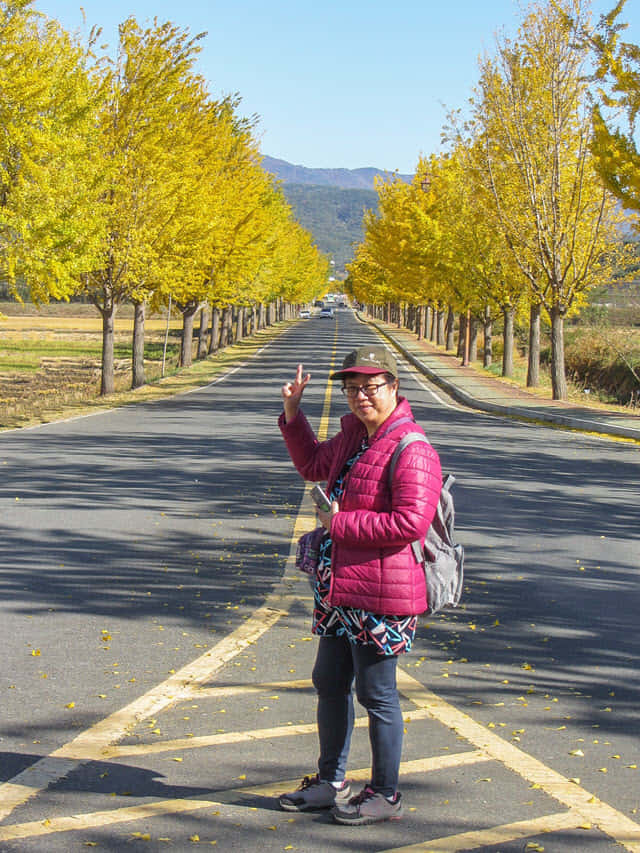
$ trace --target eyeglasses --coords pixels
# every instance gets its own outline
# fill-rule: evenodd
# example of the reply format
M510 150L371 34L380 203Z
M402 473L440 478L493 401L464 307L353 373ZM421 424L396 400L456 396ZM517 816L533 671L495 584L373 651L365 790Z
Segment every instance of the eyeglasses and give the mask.
M353 385L347 386L343 386L341 389L342 393L349 399L355 399L361 391L368 399L374 396L378 393L379 389L391 383L385 382L383 383L373 383L357 386Z

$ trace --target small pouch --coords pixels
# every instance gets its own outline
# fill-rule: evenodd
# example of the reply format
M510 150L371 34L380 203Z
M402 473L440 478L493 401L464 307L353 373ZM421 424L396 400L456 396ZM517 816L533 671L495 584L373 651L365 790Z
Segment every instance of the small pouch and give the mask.
M320 547L322 540L328 531L322 526L310 532L305 534L298 540L296 556L296 568L305 573L311 576L315 576L317 572L320 554Z

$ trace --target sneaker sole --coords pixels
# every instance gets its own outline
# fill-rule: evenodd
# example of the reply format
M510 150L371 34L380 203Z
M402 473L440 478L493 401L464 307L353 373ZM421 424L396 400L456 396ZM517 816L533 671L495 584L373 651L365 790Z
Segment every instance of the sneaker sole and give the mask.
M282 798L278 800L279 806L282 810L291 812L314 811L321 811L330 809L334 809L338 806L347 804L352 795L350 787L345 795L344 789L340 791L340 800L337 804L335 800L325 805L315 804L309 804L304 802L297 804Z
M351 818L347 816L342 816L335 812L333 813L333 817L336 822L345 825L351 825L356 826L365 825L387 821L399 820L402 816L402 811L386 816L376 816L372 815L358 816Z
M279 799L279 805L282 810L291 812L314 811L319 811L329 809L334 807L333 803L325 805L310 805L302 803L298 805L296 804L284 802Z

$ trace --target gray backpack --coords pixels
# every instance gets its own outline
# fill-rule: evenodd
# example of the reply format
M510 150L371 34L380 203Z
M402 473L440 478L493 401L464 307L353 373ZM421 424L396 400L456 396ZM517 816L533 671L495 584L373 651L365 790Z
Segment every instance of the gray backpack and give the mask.
M445 607L457 607L462 593L464 570L464 550L462 545L455 543L454 532L454 501L450 490L455 480L452 474L444 478L436 513L427 534L423 548L419 540L413 541L412 546L417 561L423 563L427 590L428 614L436 613ZM406 446L417 441L429 443L425 436L420 433L406 433L398 443L392 456L389 471L389 486L390 488L398 458Z

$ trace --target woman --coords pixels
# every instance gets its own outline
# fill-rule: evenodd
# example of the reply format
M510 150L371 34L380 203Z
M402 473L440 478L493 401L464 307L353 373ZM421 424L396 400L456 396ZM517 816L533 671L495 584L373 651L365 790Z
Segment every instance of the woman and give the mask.
M423 568L415 557L410 544L416 540L423 542L437 506L442 480L438 456L430 445L417 441L407 446L398 458L391 485L388 481L389 464L394 448L405 433L419 431L407 400L400 396L396 362L384 346L366 345L347 354L341 369L329 377L340 380L351 413L341 419L341 430L329 440L319 443L299 406L310 376L298 365L295 379L282 387L284 411L278 422L294 465L306 481L327 481L331 510L317 514L327 533L323 540L314 591L313 633L320 637L312 680L318 696L317 714L320 749L317 775L305 777L299 789L281 796L278 803L285 810L332 808L335 821L345 824L363 824L401 817L403 803L397 787L402 744L403 722L396 684L397 655L411 650L418 617L427 607ZM372 757L371 782L355 797L344 777L355 716L351 686L355 678L357 700L367 709Z

